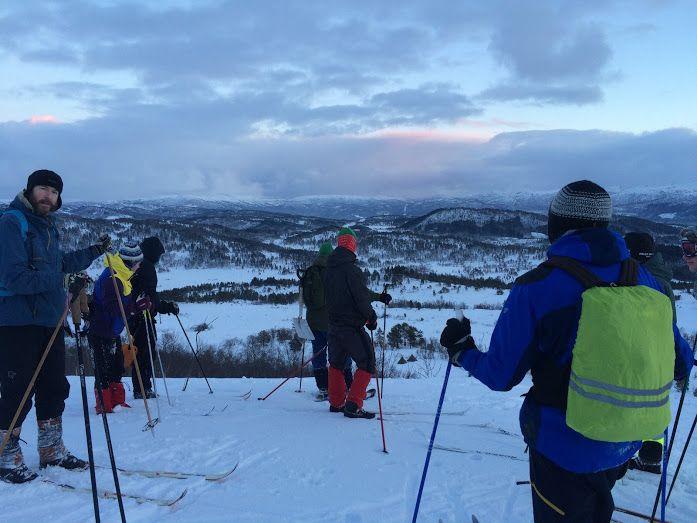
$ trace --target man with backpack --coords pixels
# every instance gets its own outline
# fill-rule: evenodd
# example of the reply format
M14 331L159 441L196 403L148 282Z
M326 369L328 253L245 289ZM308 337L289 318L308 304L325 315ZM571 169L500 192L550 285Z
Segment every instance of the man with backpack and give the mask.
M314 337L312 344L312 351L315 356L311 359L316 385L318 389L317 400L323 401L328 399L327 338L329 327L329 321L325 298L324 281L328 258L332 251L332 246L330 242L324 242L320 246L318 255L311 266L306 269L301 278L301 282L303 301L306 307L306 319ZM346 388L350 389L353 379L351 358L347 355L344 370L344 377Z
M612 487L625 473L628 460L640 449L643 440L662 434L670 422L670 392L673 380L686 376L693 364L690 349L673 322L670 302L652 275L631 258L622 237L608 229L612 213L610 196L603 188L590 181L578 181L563 187L552 200L548 215L548 234L551 245L546 262L517 279L497 321L487 353L478 351L472 337L469 320L449 319L441 337L441 344L447 348L453 365L460 366L493 390L506 391L518 384L530 370L533 384L521 408L520 423L525 442L529 445L531 490L535 522L574 521L609 522L614 510Z
M106 251L110 243L108 236L101 236L98 244L70 253L64 253L59 246L60 235L50 215L61 208L62 178L51 170L38 170L29 176L26 189L20 192L0 218L0 439L5 445L0 457L0 480L12 483L23 483L34 479L38 476L26 467L20 446L21 427L32 405L30 400L23 406L12 432L10 426L42 355L68 307L64 283L65 275L87 269L94 259ZM38 449L41 467L56 466L68 469L86 469L87 463L71 454L63 444L62 415L69 392L69 384L65 377L65 349L62 328L52 344L34 387L38 433ZM76 295L86 283L81 278L78 284L69 290Z
M379 294L373 293L367 288L363 273L356 263L357 239L356 233L347 226L339 230L338 245L329 257L324 284L329 323L328 347L329 353L329 391L330 412L343 412L346 417L371 419L375 417L375 413L362 410L363 402L366 396L366 389L376 368L374 348L364 326L372 331L378 328L377 315L371 304L375 299L387 304L393 299L388 293ZM348 395L343 372L347 356L352 358L357 366Z

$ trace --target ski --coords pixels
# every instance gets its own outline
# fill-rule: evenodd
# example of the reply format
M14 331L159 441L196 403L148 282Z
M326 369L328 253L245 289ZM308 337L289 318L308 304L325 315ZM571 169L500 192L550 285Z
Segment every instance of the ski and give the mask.
M652 519L650 515L644 514L639 512L624 508L615 506L615 511L625 514L630 515L642 520L649 521L659 521L656 518ZM670 523L667 519L665 523Z
M239 461L232 469L219 473L212 473L214 474L170 471L143 470L120 468L116 469L121 473L128 476L139 476L149 478L189 479L190 478L202 478L210 482L216 482L224 480L235 472L239 465ZM107 469L108 467L97 465L97 468L103 469Z
M471 515L472 523L480 523L478 518L473 514Z
M527 462L529 460L516 456L486 451L473 449L463 449L455 447L447 447L439 445L434 445L433 448L434 449L451 452L467 454L475 454L491 456L505 458L517 461Z
M165 507L170 507L174 505L184 498L189 489L184 489L177 497L168 499L164 498L155 498L125 493L121 493L121 498L132 500L139 504L150 503ZM53 485L65 491L72 492L92 494L92 488L80 487L69 484L56 481L50 479L42 478L40 481L44 483ZM118 499L116 492L104 490L98 490L98 496L105 499Z

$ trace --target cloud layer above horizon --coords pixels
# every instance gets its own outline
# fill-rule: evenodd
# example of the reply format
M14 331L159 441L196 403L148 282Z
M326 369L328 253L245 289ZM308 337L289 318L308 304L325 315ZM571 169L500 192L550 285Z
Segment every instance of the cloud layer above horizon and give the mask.
M110 197L133 198L168 193L283 197L310 194L342 194L407 196L522 189L550 189L580 176L614 186L681 184L695 180L697 141L695 108L650 127L637 117L641 88L620 97L613 93L637 66L631 58L636 35L664 34L681 2L667 2L660 8L648 0L639 1L634 15L618 17L631 3L606 0L521 3L510 0L450 2L418 1L406 3L365 2L280 1L256 2L18 2L0 6L0 65L9 73L0 84L5 102L0 104L0 192L14 192L34 168L51 168L64 175L69 196L94 200L108 190ZM625 124L607 126L609 116ZM662 28L643 20L662 20ZM678 104L680 93L666 99ZM650 99L641 109L650 111Z

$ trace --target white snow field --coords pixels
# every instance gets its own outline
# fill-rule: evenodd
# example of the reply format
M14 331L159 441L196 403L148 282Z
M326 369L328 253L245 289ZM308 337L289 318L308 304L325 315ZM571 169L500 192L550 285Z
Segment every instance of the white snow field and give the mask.
M442 382L443 365L440 378L385 381L383 406L389 455L382 452L379 420L353 420L328 412L328 404L313 401L314 381L304 379L302 393L297 393L298 379L293 379L266 401L257 401L280 381L269 379L211 379L214 394L209 394L203 380L193 379L186 392L182 392L183 379L168 380L174 406L169 408L165 397L160 397L162 419L153 436L141 430L146 420L143 402L131 401L132 407L108 416L118 466L131 469L166 470L212 473L225 471L239 462L237 470L223 482L208 482L200 478L181 480L120 475L122 492L171 499L187 488L187 495L172 508L125 500L125 511L129 522L364 522L410 522ZM420 513L422 522L469 522L474 513L482 523L532 522L529 486L516 486L516 480L527 480L528 464L518 426L518 409L529 384L528 380L508 393L493 393L460 369L453 369L435 444L462 449L463 453L434 449ZM18 487L0 483L3 522L82 522L93 518L90 493L66 492L55 486L38 481ZM697 451L689 451L668 508L669 522L697 522ZM617 505L650 513L659 477L631 470L614 490ZM66 443L75 454L87 457L78 380L73 377L71 394L64 417ZM686 401L669 480L697 408L691 392ZM91 413L96 463L108 467L109 462L100 416ZM23 429L25 457L30 467L37 468L36 430L32 412ZM43 471L42 477L90 488L89 472ZM100 500L102 520L112 522L120 520L116 500ZM113 489L111 473L107 467L96 472L100 488ZM638 519L617 513L615 521L632 522ZM366 408L377 410L377 398L366 401ZM252 388L252 397L246 401L238 396ZM674 405L680 395L673 393Z

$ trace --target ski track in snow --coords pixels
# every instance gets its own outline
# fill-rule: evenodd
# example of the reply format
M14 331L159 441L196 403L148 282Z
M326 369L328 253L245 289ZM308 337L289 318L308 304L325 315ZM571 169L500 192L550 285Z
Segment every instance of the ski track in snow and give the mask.
M186 392L182 392L183 379L168 380L174 406L170 408L161 397L162 420L155 430L155 438L141 430L146 418L142 402L131 402L133 406L108 416L118 465L123 468L211 473L225 471L240 462L238 469L223 482L207 482L199 477L181 480L120 475L121 487L124 492L168 499L188 487L188 495L173 508L124 501L128 522L164 521L169 522L284 522L288 521L357 523L410 522L443 377L415 380L387 379L384 400L385 426L389 455L382 454L379 420L352 420L328 412L328 403L313 402L314 383L304 380L304 393L296 393L297 380L293 380L264 402L255 399L279 383L272 379L211 379L215 394L209 395L204 381L194 378ZM464 454L434 449L421 506L420 521L463 522L475 514L482 523L531 522L530 486L516 486L514 481L528 479L528 463L484 454ZM438 445L526 457L517 422L522 393L530 385L529 379L510 393L493 393L458 369L452 372L436 440ZM0 484L4 521L22 522L49 521L56 523L92 520L92 506L89 494L69 493L38 482L17 486ZM689 451L668 510L669 521L679 522L697 521L697 509L691 501L697 492L697 453ZM614 489L616 505L650 513L658 477L632 471ZM71 377L72 392L64 415L66 444L77 456L86 456L78 379ZM25 458L30 467L38 468L35 419L31 413L23 432ZM697 407L689 394L672 461L670 478ZM96 461L103 466L109 464L100 416L91 415ZM90 488L89 472L43 471L47 478ZM118 509L115 501L100 500L103 521L118 521ZM110 469L97 470L99 488L113 490ZM252 398L244 402L236 396L253 386ZM616 521L636 521L631 516L615 514ZM366 408L377 410L377 400L366 401ZM213 416L202 416L216 406ZM680 395L673 393L673 400L676 405Z

